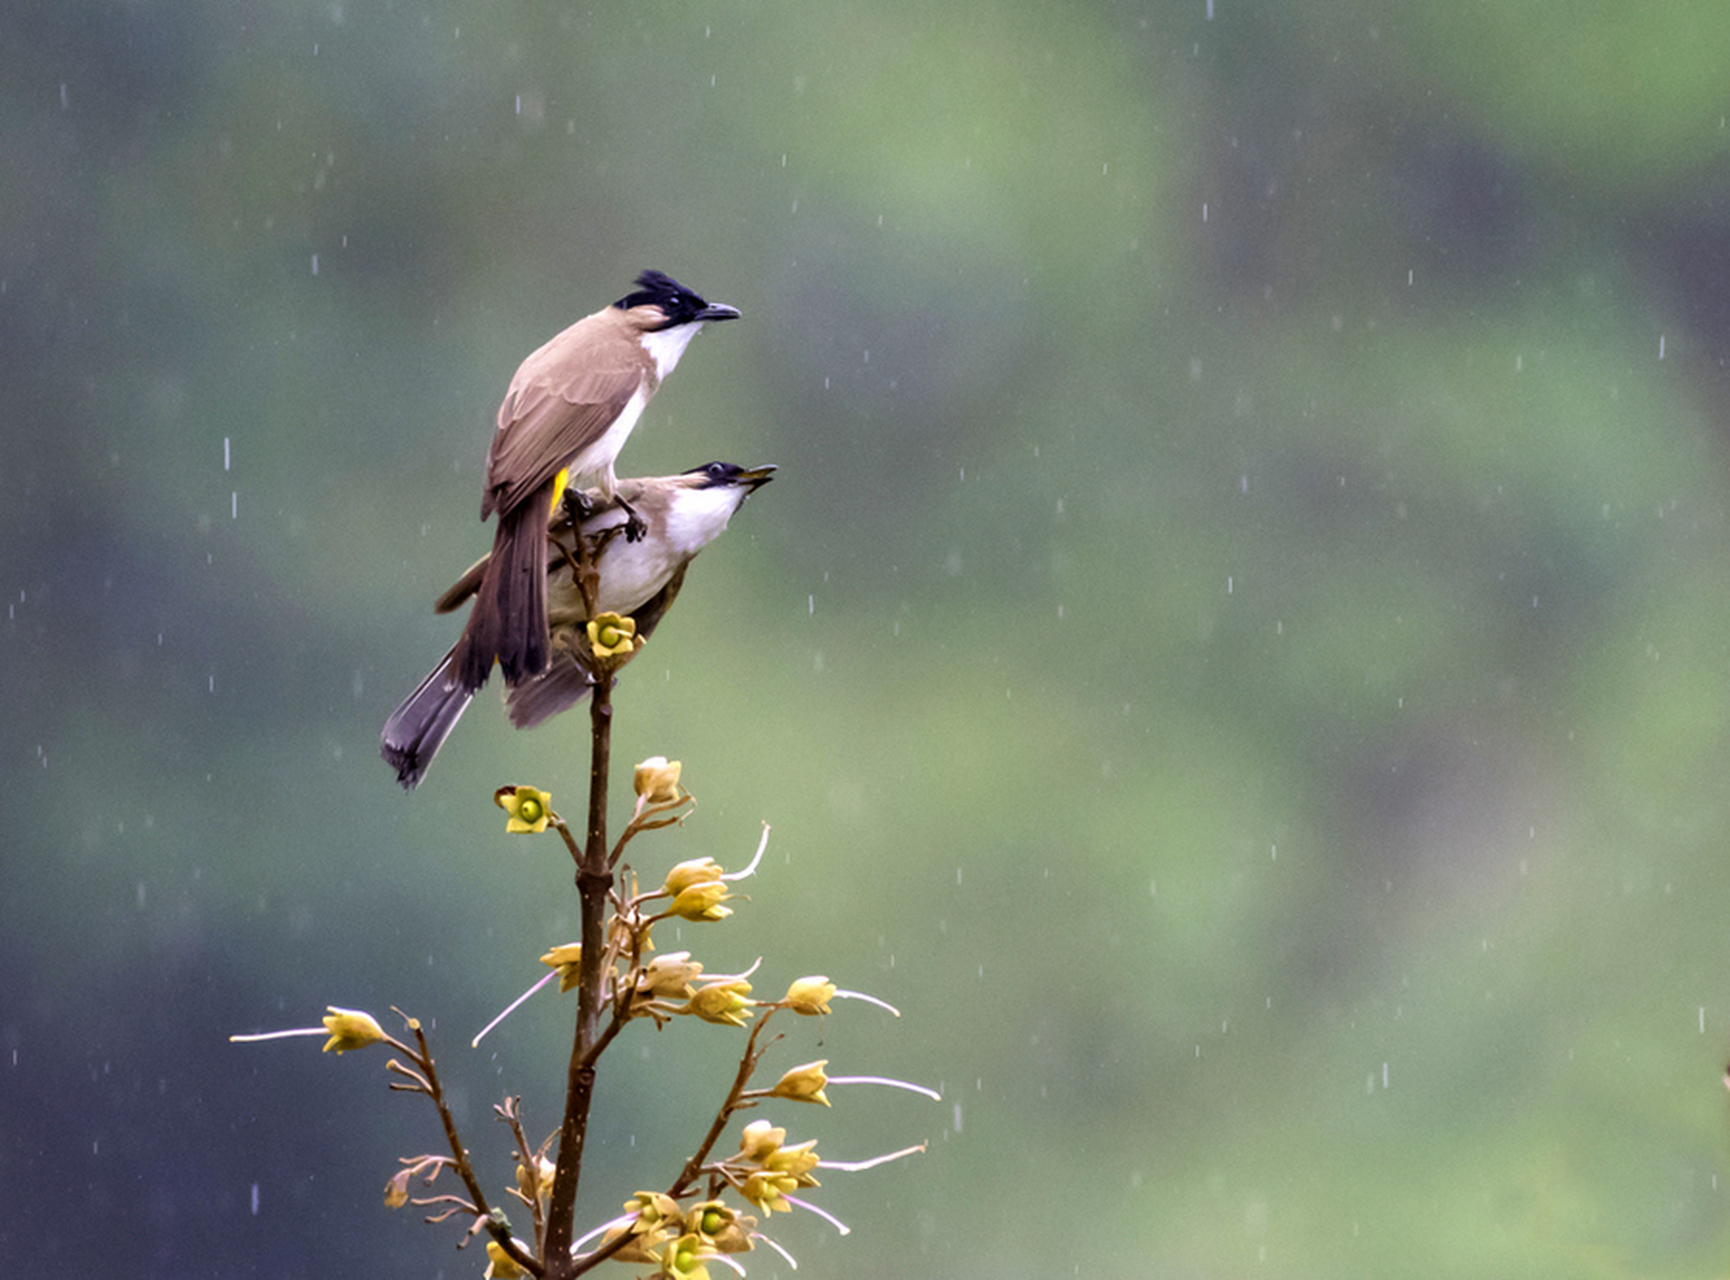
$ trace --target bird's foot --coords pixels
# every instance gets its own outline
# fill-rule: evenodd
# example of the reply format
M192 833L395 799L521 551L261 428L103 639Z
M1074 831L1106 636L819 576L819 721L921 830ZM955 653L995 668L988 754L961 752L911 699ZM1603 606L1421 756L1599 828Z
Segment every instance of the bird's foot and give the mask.
M633 506L622 498L618 498L618 504L627 513L627 518L624 528L627 543L634 543L640 541L646 536L648 529L646 521L641 517Z
M579 527L582 522L612 504L598 504L591 499L588 491L569 485L564 490L560 500L563 521L573 529Z

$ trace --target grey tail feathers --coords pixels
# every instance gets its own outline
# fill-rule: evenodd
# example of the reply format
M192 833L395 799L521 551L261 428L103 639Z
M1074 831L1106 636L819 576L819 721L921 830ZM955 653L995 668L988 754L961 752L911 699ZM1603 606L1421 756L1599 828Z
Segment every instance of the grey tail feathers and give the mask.
M453 649L391 715L382 730L381 755L397 772L398 781L406 789L413 789L419 784L440 748L470 703L473 693L454 679L457 650Z
M510 722L518 729L530 728L576 705L590 695L595 679L576 657L570 647L555 642L547 670L542 676L524 682L509 691L506 702Z

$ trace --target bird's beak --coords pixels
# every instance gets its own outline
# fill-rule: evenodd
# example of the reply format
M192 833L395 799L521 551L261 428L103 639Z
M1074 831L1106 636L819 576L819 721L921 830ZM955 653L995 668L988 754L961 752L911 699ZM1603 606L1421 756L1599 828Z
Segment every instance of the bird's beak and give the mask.
M696 320L706 322L715 322L737 318L741 316L740 310L727 304L711 303L702 308L696 315Z
M771 480L778 467L771 464L768 464L754 468L742 470L736 478L742 484L748 486L748 492L752 491Z

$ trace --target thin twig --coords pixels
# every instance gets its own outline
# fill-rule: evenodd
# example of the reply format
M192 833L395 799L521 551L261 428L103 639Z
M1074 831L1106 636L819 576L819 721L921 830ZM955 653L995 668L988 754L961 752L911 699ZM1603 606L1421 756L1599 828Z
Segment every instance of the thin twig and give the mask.
M609 867L616 867L627 844L641 832L683 823L695 806L693 797L686 791L678 799L646 807L630 821L614 846L608 860ZM682 813L673 813L670 811L689 804L691 808Z
M530 1171L528 1182L533 1194L521 1197L528 1204L532 1217L536 1251L540 1251L544 1244L545 1220L540 1193L540 1164L538 1154L531 1150L520 1117L521 1097L511 1096L502 1104L495 1105L495 1111L509 1126L516 1144L518 1157L522 1167Z
M676 1199L685 1193L701 1175L710 1153L734 1114L739 1110L754 1104L742 1098L758 1063L769 1047L757 1048L758 1039L775 1010L771 1009L752 1027L731 1087L703 1141L684 1166L667 1194Z
M517 1265L539 1277L546 1272L539 1260L529 1255L515 1242L502 1218L494 1216L456 1129L454 1118L446 1102L424 1031L418 1019L407 1019L418 1045L418 1051L393 1040L394 1044L413 1059L424 1080L426 1093L433 1102L440 1118L453 1158L453 1165L468 1192L476 1214L487 1220L485 1229Z

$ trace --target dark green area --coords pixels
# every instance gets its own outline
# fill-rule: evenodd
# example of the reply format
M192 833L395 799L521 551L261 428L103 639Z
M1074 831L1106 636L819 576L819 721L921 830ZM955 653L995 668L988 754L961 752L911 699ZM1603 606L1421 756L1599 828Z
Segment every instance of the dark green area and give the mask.
M782 468L710 551L618 693L618 757L676 756L700 807L684 831L637 850L645 872L704 853L738 866L773 823L768 862L734 921L672 936L723 971L764 956L764 989L816 971L900 1005L899 1021L849 1005L785 1053L942 1086L946 1102L835 1088L835 1109L768 1113L842 1160L930 1138L921 1161L823 1182L849 1238L799 1214L776 1229L813 1276L1686 1277L1723 1271L1730 905L1730 376L1730 32L1716 0L1630 5L1115 3L221 4L12 5L0 19L0 1006L0 1254L50 1274L478 1276L484 1260L380 1202L397 1157L436 1147L424 1106L386 1094L380 1058L225 1043L229 1032L311 1024L328 1002L426 1018L483 1164L507 1178L492 1102L521 1091L531 1128L552 1129L572 1010L546 995L476 1052L466 1042L576 929L559 845L505 837L493 787L534 781L580 812L584 718L517 735L486 694L412 797L375 756L380 722L455 636L429 603L491 540L476 518L486 435L508 376L525 353L656 266L746 315L699 338L620 459L627 475L727 460ZM715 1027L633 1033L610 1061L586 1218L597 1221L684 1156L738 1036Z

